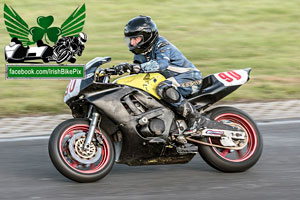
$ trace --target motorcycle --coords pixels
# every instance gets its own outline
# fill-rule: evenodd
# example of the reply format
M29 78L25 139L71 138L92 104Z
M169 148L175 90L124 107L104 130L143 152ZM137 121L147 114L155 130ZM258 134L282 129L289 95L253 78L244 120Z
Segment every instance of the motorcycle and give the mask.
M52 53L52 49L50 46L46 45L40 40L37 41L37 47L24 47L21 41L16 38L12 38L10 44L6 46L5 47L4 52L5 50L5 60L10 63L21 63L28 60L33 60L42 59L43 61L47 60L47 57L51 56L53 52Z
M53 47L53 55L48 57L48 62L51 61L55 61L59 64L65 61L67 61L71 63L75 63L76 61L76 55L81 56L85 47L83 43L78 43L75 41L74 40L74 36L70 37L64 37L57 42Z
M234 91L249 80L250 68L236 70L209 75L204 78L199 92L186 97L202 114L211 119L236 128L240 131L226 131L203 128L198 132L185 137L187 143L179 142L178 138L182 137L183 133L187 127L185 119L174 112L171 107L160 99L155 90L156 86L161 82L165 80L164 76L158 73L139 73L121 77L110 83L111 75L117 75L114 67L104 69L100 66L111 61L111 57L98 57L87 63L86 68L86 79L71 80L66 90L64 101L70 107L74 118L64 121L53 130L49 140L48 150L52 163L61 174L72 180L79 182L93 182L105 177L111 170L114 163L125 164L132 166L143 165L178 164L188 163L197 153L212 167L223 172L242 172L253 166L259 159L262 152L263 144L259 129L254 121L248 114L234 107L224 106L210 108L211 105L217 102Z

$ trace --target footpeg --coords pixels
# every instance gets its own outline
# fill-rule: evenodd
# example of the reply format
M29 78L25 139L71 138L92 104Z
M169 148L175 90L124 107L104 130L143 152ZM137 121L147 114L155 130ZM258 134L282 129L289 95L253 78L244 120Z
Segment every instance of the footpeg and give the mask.
M198 146L193 145L189 144L189 145L187 144L185 145L180 146L182 147L177 147L176 149L179 154L185 154L194 153L198 153Z
M180 144L184 144L182 145L187 144L187 142L186 138L182 135L179 136L174 140Z
M166 140L162 139L164 138L157 137L152 138L149 142L150 143L166 143Z

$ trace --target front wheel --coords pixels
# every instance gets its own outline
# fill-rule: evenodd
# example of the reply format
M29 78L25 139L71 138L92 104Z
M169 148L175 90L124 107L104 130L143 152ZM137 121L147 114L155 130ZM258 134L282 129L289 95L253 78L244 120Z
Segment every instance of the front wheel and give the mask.
M56 62L59 64L65 61L69 58L71 54L69 50L65 50L60 52L59 53L57 56Z
M239 150L233 150L214 147L202 145L199 145L199 152L201 156L208 164L214 168L223 172L241 172L246 170L253 166L257 162L261 155L263 147L262 137L261 136L259 130L254 121L251 117L244 112L238 109L231 107L219 107L210 111L209 118L230 125L241 128L246 132L247 138L247 143L243 149ZM220 144L219 138L203 138L202 141L212 144Z
M58 127L56 127L51 135L49 141L48 150L52 162L58 171L69 179L79 182L94 182L106 176L112 169L114 162L115 153L113 145L108 135L101 130L95 129L95 136L87 149L83 149L83 147L87 133L89 129L89 121L84 119L71 119L61 123Z

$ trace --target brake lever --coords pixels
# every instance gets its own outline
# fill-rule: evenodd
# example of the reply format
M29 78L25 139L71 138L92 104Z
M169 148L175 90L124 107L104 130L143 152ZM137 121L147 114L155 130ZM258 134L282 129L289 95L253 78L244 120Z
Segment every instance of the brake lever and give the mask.
M107 68L105 69L104 70L105 74L112 75L117 75L116 70L113 68Z

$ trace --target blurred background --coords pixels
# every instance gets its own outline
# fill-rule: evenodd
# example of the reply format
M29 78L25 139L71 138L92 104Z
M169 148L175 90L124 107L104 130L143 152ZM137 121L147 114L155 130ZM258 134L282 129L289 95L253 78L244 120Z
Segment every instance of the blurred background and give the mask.
M77 63L83 64L98 56L111 56L113 61L103 66L108 67L123 62L132 62L133 53L129 52L123 37L123 29L128 20L140 14L151 16L158 26L160 35L165 37L182 51L185 56L202 72L203 76L218 72L251 67L252 71L250 81L224 100L233 102L266 101L296 99L300 98L300 61L299 57L300 47L300 28L299 24L300 14L300 0L285 1L279 0L241 0L237 1L227 0L191 0L187 1L177 0L118 0L86 0L86 19L83 31L88 34L88 41L82 56L78 58ZM5 80L5 61L3 52L0 58L0 117L13 116L27 116L47 114L69 113L69 109L63 102L64 93L68 80ZM70 14L83 2L79 0L68 1L60 0L43 1L31 0L16 1L7 0L1 1L0 30L0 45L3 50L5 45L9 44L11 38L5 28L3 16L3 7L5 3L13 7L16 11L30 27L38 25L36 20L38 16L54 16L53 26L59 27Z

